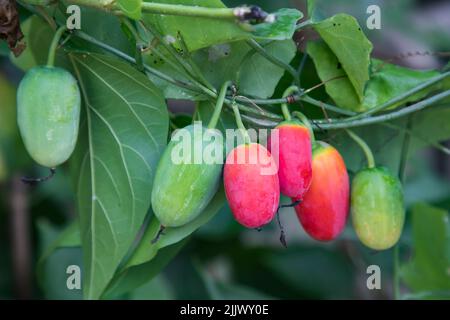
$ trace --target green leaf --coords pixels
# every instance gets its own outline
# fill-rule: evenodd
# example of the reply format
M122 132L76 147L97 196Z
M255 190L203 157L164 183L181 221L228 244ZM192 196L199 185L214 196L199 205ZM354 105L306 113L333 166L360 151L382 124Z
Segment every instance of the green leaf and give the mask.
M277 85L284 73L284 69L277 66L253 50L243 41L232 43L212 46L209 48L200 50L194 54L194 60L200 67L204 75L216 88L220 88L223 83L228 80L234 81L238 86L240 94L265 98L272 96ZM263 45L268 52L288 65L295 55L296 47L292 40L286 40L284 41L276 41Z
M168 280L163 276L161 275L156 277L144 285L133 291L128 298L131 300L167 300L174 299L174 295L171 288Z
M237 42L214 45L210 47L198 51L193 55L193 59L207 79L215 88L220 88L223 83L228 80L237 82L238 72L244 59L251 49L246 43L245 41L237 41Z
M108 12L95 9L83 6L81 10L82 26L82 30L97 40L106 44L129 55L134 56L135 52L135 46L129 40L127 36L123 31L121 21L114 15L112 15ZM71 43L83 50L106 54L111 54L95 45L87 42L76 37L71 37Z
M58 237L47 246L41 255L37 263L37 268L36 266L39 281L42 285L44 277L43 272L44 265L46 261L56 250L61 248L80 247L81 243L80 230L78 221L76 220L60 233Z
M412 212L413 244L413 258L401 267L401 276L404 282L412 289L414 293L438 291L446 291L448 296L450 292L450 228L449 215L447 211L421 203L413 207Z
M369 74L370 54L372 50L372 45L364 34L355 18L346 14L339 14L330 18L314 24L314 28L336 56L352 85L360 102L363 101L365 84L369 79Z
M118 273L108 289L106 297L115 296L132 290L146 281L149 281L164 268L167 264L178 252L193 232L206 223L220 210L225 201L225 195L222 187L211 201L204 211L193 221L181 227L165 229L163 234L156 243L152 243L160 228L160 222L154 217L153 217L144 234L138 246L124 267Z
M412 128L414 135L411 141L411 149L414 151L434 143L443 142L450 138L450 124L448 120L450 116L450 110L446 107L450 103L448 103L442 108L432 108L420 112L414 115L413 122L413 128Z
M116 276L107 289L104 296L105 299L111 299L127 293L154 279L180 251L188 241L188 238L187 238L175 244L159 250L156 256L147 262L127 268Z
M126 265L128 267L146 262L152 259L160 249L169 246L178 242L192 234L193 232L206 223L220 210L224 203L225 199L224 191L222 186L213 198L204 211L195 219L189 223L181 227L173 228L168 228L164 230L164 233L156 243L152 245L152 241L158 233L160 226L159 221L154 217L146 230L138 248L135 251L133 255Z
M284 74L284 70L266 59L256 52L244 41L236 41L238 42L214 45L208 48L199 50L192 54L192 58L208 81L216 88L220 88L225 81L231 80L238 84L240 93L246 95L255 95L259 97L270 97L274 92L276 85ZM180 88L155 77L151 76L151 78L164 92L166 98L177 99L187 99L195 101L203 101L207 99L205 95L194 93L188 90ZM266 50L285 63L289 63L295 55L296 49L294 42L291 40L277 41L266 44ZM145 54L144 58L147 63L158 70L179 80L187 83L189 80L184 73L174 69L170 64L158 57L156 53L150 51ZM162 53L166 52L159 44L155 47Z
M117 2L120 8L124 14L131 18L135 20L140 20L142 16L142 12L141 8L142 4L142 0L118 0Z
M67 267L74 265L82 267L82 254L80 244L81 240L77 221L73 222L61 232L45 220L38 220L37 225L40 247L46 249L42 250L41 256L37 263L37 277L40 287L43 292L46 299L59 299L63 300L70 299L82 299L82 290L68 290L67 283L68 276L67 271Z
M370 78L366 85L364 93L363 101L359 102L357 95L346 73L341 67L341 65L336 56L326 44L322 42L308 43L307 51L313 60L320 79L325 82L325 88L327 93L335 102L341 108L360 112L368 110L380 105L410 90L424 82L433 78L440 74L436 71L424 71L414 70L390 64L374 59L372 61ZM395 108L409 102L413 102L421 99L438 88L442 86L442 83L423 90L393 105L391 108Z
M317 71L319 77L325 84L325 88L328 95L335 101L336 105L342 108L357 111L362 111L359 107L360 103L358 97L354 88L347 76L336 56L326 44L322 42L309 42L307 48L307 53L311 56Z
M179 63L175 60L159 42L153 41L154 45L153 49L145 52L143 56L143 59L146 64L166 75L185 83L189 83L191 82L185 70L180 67L177 69L172 66ZM205 95L197 93L187 89L172 84L154 75L148 74L148 76L154 84L164 92L165 99L179 99L197 101L206 99ZM145 39L150 43L154 38ZM155 52L157 51L163 56L161 57Z
M423 71L410 69L383 62L379 60L373 59L372 63L370 79L367 85L364 95L364 99L361 110L367 110L382 104L394 98L439 75L439 72L435 71ZM390 108L395 108L408 102L413 102L421 99L440 86L439 85L435 85L421 91L405 100L395 104Z
M129 65L115 58L96 54L72 54L71 56L82 93L85 109L84 120L81 126L79 141L73 160L73 179L78 183L76 187L84 256L85 270L84 288L86 297L90 299L99 298L114 274L117 267L135 238L150 205L150 196L154 171L163 148L167 142L168 116L165 102L160 92L145 76Z
M301 12L296 9L283 8L274 13L276 20L272 23L263 23L255 25L252 33L255 38L263 39L278 40L283 40L292 39L293 36L296 30L296 25L298 20L300 20L303 16L302 12Z
M267 98L272 96L275 90L277 84L283 75L285 70L269 61L258 53L252 51L252 54L247 55L241 65L238 75L237 84L240 91L246 95L263 98ZM272 42L264 46L265 50L276 58L288 64L294 57L297 50L295 43L291 40L286 40L284 41L280 41Z
M144 12L143 20L156 26L161 33L169 37L175 41L174 45L179 48L182 48L181 42L178 36L179 33L186 44L189 51L194 51L198 49L207 47L216 44L245 39L249 38L250 33L245 31L233 20L229 20L204 18L146 14ZM160 3L189 5L213 8L223 8L226 6L219 0L159 0Z

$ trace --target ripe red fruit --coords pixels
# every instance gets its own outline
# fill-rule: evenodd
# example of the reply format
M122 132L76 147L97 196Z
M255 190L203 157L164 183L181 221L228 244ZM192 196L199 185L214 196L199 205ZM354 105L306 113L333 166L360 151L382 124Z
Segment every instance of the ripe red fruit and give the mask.
M314 145L312 166L313 170L313 177L311 186L304 196L300 204L295 207L297 215L305 231L313 238L322 241L328 241L334 239L341 233L344 228L349 211L349 179L344 161L338 151L331 146L323 142L319 142ZM302 199L293 199L295 201Z
M224 183L226 196L235 219L242 225L249 228L258 228L270 222L273 218L278 208L280 194L276 163L268 150L262 145L255 143L241 145L232 150L227 157L224 169Z
M278 173L281 193L292 198L302 199L305 193L310 187L312 179L312 150L310 133L307 127L297 121L285 121L276 127L278 130L278 138L273 131L269 139L268 146L278 166Z

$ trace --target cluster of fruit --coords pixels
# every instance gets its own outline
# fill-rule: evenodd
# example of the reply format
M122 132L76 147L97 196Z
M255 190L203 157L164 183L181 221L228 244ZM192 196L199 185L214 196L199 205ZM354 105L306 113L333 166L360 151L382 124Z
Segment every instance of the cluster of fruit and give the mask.
M350 202L350 184L344 160L336 149L325 142L315 141L310 127L299 121L290 119L278 125L276 139L271 135L268 145L269 150L259 143L247 142L236 147L228 154L224 166L220 163L212 164L196 164L189 162L175 165L170 158L173 150L181 143L175 135L165 151L157 168L152 195L152 208L163 227L179 227L193 220L208 204L218 189L223 169L223 180L226 196L231 210L236 220L245 227L258 229L272 221L279 209L280 193L292 199L298 217L305 231L313 238L322 241L328 241L336 238L343 231L351 207L353 222L357 235L364 244L372 249L381 250L392 247L400 237L404 220L403 194L400 181L384 168L371 165L358 173L353 180ZM191 146L200 146L192 152L202 152L202 141L195 141L203 136L192 135ZM266 167L277 167L275 171L269 174ZM188 126L185 130L192 131L194 126ZM238 128L240 120L237 113ZM204 130L212 130L210 126Z
M304 122L293 120L288 119L277 126L278 137L269 139L269 150L260 144L252 142L248 139L229 153L224 166L221 162L210 164L198 164L191 162L176 164L171 159L173 149L181 142L174 136L163 154L157 167L151 199L154 212L163 227L179 227L193 220L203 211L217 191L223 174L225 191L231 211L238 222L247 228L260 228L272 221L279 208L280 192L291 199L295 205L295 210L304 229L313 238L322 241L328 241L337 237L344 230L350 206L356 233L364 244L373 249L382 250L392 246L399 240L404 220L403 197L401 183L385 169L371 165L354 176L351 194L351 207L349 179L344 161L337 150L324 142L316 142L309 126ZM18 92L18 123L26 147L32 157L41 165L53 168L67 160L73 151L77 140L80 112L80 93L76 81L70 73L50 65L31 69L20 84ZM203 135L191 134L192 140L190 152L203 154ZM222 107L226 86L223 87L213 120L205 131L214 129ZM245 132L237 107L233 106L238 126ZM214 148L223 149L223 143L216 139ZM271 173L263 173L266 166L277 168ZM185 130L192 132L195 126L188 126Z

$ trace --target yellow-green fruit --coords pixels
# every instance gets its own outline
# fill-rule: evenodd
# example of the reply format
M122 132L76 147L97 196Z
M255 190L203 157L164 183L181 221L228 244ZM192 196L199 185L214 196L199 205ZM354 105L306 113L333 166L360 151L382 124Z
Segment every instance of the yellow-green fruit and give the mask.
M352 182L351 201L351 209L353 225L357 235L363 244L370 248L377 250L384 250L389 248L396 244L400 237L402 232L404 222L405 212L403 200L403 193L401 184L397 177L393 176L386 168L378 167L365 169L357 173Z
M72 153L75 147L78 134L81 102L79 89L75 78L67 71L58 67L40 66L28 71L19 86L17 94L17 115L20 132L26 148L31 157L42 166L53 168L66 161Z

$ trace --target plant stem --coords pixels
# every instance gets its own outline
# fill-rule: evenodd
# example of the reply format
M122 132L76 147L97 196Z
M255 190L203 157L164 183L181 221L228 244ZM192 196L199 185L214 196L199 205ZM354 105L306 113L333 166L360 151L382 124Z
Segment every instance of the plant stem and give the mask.
M240 129L244 139L244 143L246 144L250 144L251 142L250 136L249 136L247 131L242 121L240 113L236 103L233 102L232 104L232 108L234 113L236 122L238 129Z
M211 8L205 7L174 4L170 4L151 2L142 2L141 7L142 12L146 13L155 14L166 15L185 16L202 18L226 19L231 20L236 19L235 10L234 8ZM115 14L119 15L123 15L118 4L117 4L115 0L68 0L67 3L88 6L107 11L111 11Z
M317 106L326 110L334 112L340 114L350 116L352 116L356 114L355 112L340 108L336 106L322 102L311 97L306 95L302 96L300 96L299 100Z
M296 70L291 66L290 65L285 63L267 52L257 41L253 39L250 39L246 41L246 43L264 57L271 62L276 65L288 72L294 79L296 83L298 83L297 74Z
M48 55L47 66L52 67L54 66L55 60L56 51L60 40L62 36L67 29L67 27L66 26L62 26L57 29L50 46Z
M372 168L375 167L375 162L373 154L370 148L365 141L352 131L348 129L346 129L347 134L360 146L363 151L365 155L367 160L368 168Z
M349 119L328 121L328 123L324 122L317 121L322 129L339 129L355 127L368 125L372 124L386 121L391 120L405 116L412 113L423 109L438 102L438 101L450 96L450 90L447 90L436 95L399 110L378 116L368 117L362 119L350 120Z
M354 120L364 118L375 113L383 110L388 108L393 105L400 102L417 93L424 89L425 89L445 79L450 77L450 71L446 72L427 81L390 100L380 105L365 112L361 113L347 119L348 120Z
M283 94L283 98L285 101L285 102L281 104L281 107L283 115L285 119L285 120L289 121L291 120L291 116L289 110L287 101L288 97L292 95L295 92L299 91L298 87L296 86L290 86L285 90Z
M215 107L214 112L212 116L208 125L208 128L211 129L215 128L220 117L222 109L224 102L225 96L227 92L227 90L231 83L231 81L226 81L221 88Z
M334 119L328 122L315 120L316 126L315 131L320 130L332 130L350 128L374 124L399 118L423 109L438 102L438 101L450 96L450 89L441 93L397 111L381 115L352 121L346 121L346 119L340 120ZM243 117L250 123L263 127L267 127L268 128L277 126L279 122L269 119L256 119L249 116Z
M184 60L176 51L164 38L155 28L149 27L143 23L140 24L144 29L152 34L164 47L169 53L184 69L189 79L203 91L212 91L211 89L204 86L201 82L202 79L195 79L195 71L193 71L191 65ZM166 61L169 59L165 59Z
M197 6L180 5L172 4L167 4L152 2L142 2L142 11L148 13L168 15L174 15L195 17L202 18L227 19L231 19L231 20L236 18L233 8L212 8Z
M313 145L315 141L315 137L313 129L309 120L304 114L299 111L294 111L293 114L295 116L301 120L302 122L307 128L310 134L310 138Z

